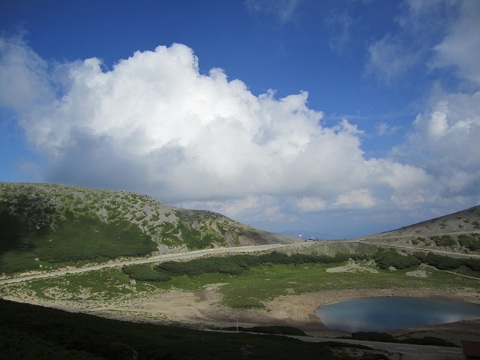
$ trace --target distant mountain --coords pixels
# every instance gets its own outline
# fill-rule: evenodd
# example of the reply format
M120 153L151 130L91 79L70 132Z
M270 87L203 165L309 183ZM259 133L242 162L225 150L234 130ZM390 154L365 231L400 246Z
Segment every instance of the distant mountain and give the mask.
M407 226L394 230L366 237L364 240L382 243L389 243L404 246L412 246L424 249L439 249L453 252L472 253L480 253L480 206L476 206L471 208L415 224Z
M27 183L0 183L0 274L43 268L47 269L58 266L78 262L97 262L119 257L142 256L154 253L165 253L224 246L234 246L289 242L296 239L263 231L239 223L215 212L190 210L167 206L148 196L130 192L94 189L51 184Z

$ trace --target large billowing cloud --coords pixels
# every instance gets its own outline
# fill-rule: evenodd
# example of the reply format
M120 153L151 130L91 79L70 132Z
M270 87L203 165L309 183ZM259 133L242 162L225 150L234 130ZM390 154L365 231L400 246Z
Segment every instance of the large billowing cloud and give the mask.
M184 45L160 46L153 51L136 52L132 57L119 62L110 70L105 70L99 60L94 58L60 65L48 64L18 39L2 41L2 71L12 76L2 77L2 103L18 110L19 121L31 143L51 160L47 177L55 181L132 189L151 193L168 202L231 200L231 213L241 211L243 207L261 206L262 197L282 198L300 211L317 211L329 206L370 208L382 200L376 197L377 187L396 197L409 196L408 191L428 182L428 176L420 169L386 160L366 159L361 149L361 131L345 119L333 127L322 126L322 113L309 108L307 102L308 94L304 92L277 99L273 91L255 97L239 79L230 81L221 69L213 69L207 74L201 74L193 51ZM16 85L13 95L4 90Z

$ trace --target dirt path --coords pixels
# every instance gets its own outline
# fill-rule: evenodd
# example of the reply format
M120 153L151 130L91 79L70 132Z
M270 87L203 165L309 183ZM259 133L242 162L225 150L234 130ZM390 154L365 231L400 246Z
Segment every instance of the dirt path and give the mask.
M260 245L222 248L206 249L181 253L175 253L159 255L146 258L131 260L112 261L107 263L97 265L87 266L79 268L72 268L43 273L21 276L0 280L0 285L3 284L16 283L24 281L65 275L70 274L80 273L108 268L119 267L130 265L153 263L159 263L167 261L180 260L189 260L201 257L215 254L218 255L259 252L287 246L287 244L269 244L267 245Z

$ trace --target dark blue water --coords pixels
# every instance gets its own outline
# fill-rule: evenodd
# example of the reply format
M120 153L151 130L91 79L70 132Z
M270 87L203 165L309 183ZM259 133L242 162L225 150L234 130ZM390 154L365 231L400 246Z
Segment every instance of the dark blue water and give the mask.
M400 297L380 297L378 298L365 298L345 300L328 304L317 309L315 313L321 320L326 327L350 332L367 331L383 332L411 327L441 324L456 321L480 318L480 305L476 304L433 299Z

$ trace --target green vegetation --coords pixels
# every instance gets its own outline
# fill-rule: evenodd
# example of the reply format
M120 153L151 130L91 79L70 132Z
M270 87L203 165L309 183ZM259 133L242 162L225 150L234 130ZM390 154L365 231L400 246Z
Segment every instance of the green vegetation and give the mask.
M213 230L204 232L195 228L195 227L179 220L177 224L169 223L165 223L160 226L162 233L162 242L169 246L180 246L184 244L191 250L202 249L211 247L215 244L224 245L226 244L223 238Z
M457 243L454 238L450 235L444 235L440 236L432 236L431 238L435 243L438 246L442 246L446 247L455 246L457 245Z
M412 244L416 246L417 245L421 242L425 240L423 239L425 238L419 237L416 238L411 240Z
M29 270L39 270L41 266L47 268L58 267L81 261L102 261L122 256L145 256L156 249L155 243L137 227L124 220L119 220L105 224L98 219L82 216L75 217L67 213L67 220L57 221L55 229L32 229L18 220L9 226L4 222L0 224L0 231L6 230L1 239L4 250L0 254L0 272L9 274Z
M171 282L164 285L188 290L201 289L207 284L225 283L219 290L222 294L225 305L236 308L260 308L265 307L265 302L282 295L292 295L326 290L349 289L357 289L414 288L422 289L426 288L453 289L460 287L478 287L478 280L458 277L454 275L438 271L433 271L428 278L414 278L406 275L407 269L393 272L388 270L380 270L376 273L369 273L366 277L365 273L329 273L325 271L334 264L307 264L301 265L269 264L253 268L239 276L234 276L216 273L206 274L193 277L173 277Z
M438 255L431 252L427 254L421 252L417 252L413 255L417 258L423 263L433 266L441 270L452 270L457 269L463 266L467 267L474 271L480 271L480 260L472 258L464 259L466 258L458 258L447 256Z
M290 359L299 357L303 359L336 359L329 347L323 344L305 343L290 338L265 335L261 336L241 333L206 332L179 327L125 322L100 318L94 316L77 313L71 313L48 308L0 300L0 310L2 317L0 324L0 357L6 359L36 359L40 360L73 359L106 359L119 360L136 358L141 359L233 359L242 359L249 357L264 359Z
M129 277L117 269L104 269L102 270L88 272L81 274L68 274L62 277L57 277L35 280L28 282L27 288L34 292L37 298L44 300L51 300L60 299L74 301L97 301L106 302L117 299L125 295L130 295L134 292L133 289L128 287Z
M40 279L21 284L12 284L0 290L0 296L32 290L38 297L46 300L58 298L93 302L108 303L117 303L126 297L142 297L160 291L169 290L173 288L188 291L199 291L212 284L223 284L217 288L222 295L224 305L234 308L265 308L266 302L282 295L292 295L326 290L349 289L379 289L396 288L421 289L430 288L443 289L478 288L478 280L462 277L441 271L430 270L428 277L424 278L407 276L406 273L417 266L394 271L380 269L375 273L350 272L328 273L327 269L342 263L346 255L327 257L297 254L289 256L281 253L273 253L259 256L251 255L236 255L223 258L215 257L207 257L188 262L170 263L161 270L157 267L149 264L123 267L123 270L113 268L46 279ZM468 269L468 275L478 274L480 270L479 261L464 260L445 267L449 260L434 254L416 253L415 258L440 269L452 269L461 274ZM370 260L356 260L359 264L366 267L374 266ZM136 285L130 285L130 279L137 279ZM394 258L398 257L407 258L403 255L397 254ZM50 289L56 289L53 294ZM368 258L368 254L361 257Z
M419 345L440 346L455 347L459 347L452 343L442 339L434 337L410 338L399 340L393 336L387 333L373 332L356 332L351 335L351 339L363 341L374 341L378 342L399 343L414 344Z
M458 241L460 245L472 251L479 251L480 249L480 234L461 234L463 235L458 235Z
M237 255L209 257L194 259L187 262L181 262L171 261L162 263L153 268L149 265L137 265L124 267L124 273L128 275L133 279L141 281L169 281L171 276L199 276L203 274L215 273L233 275L240 275L256 267L278 264L289 265L313 264L317 263L321 264L340 263L348 259L350 255L343 253L338 253L334 256L297 254L289 256L283 253L273 252L272 253L260 255Z
M461 286L474 287L479 286L475 279L459 278L454 275L434 271L428 278L414 278L405 275L405 272L423 263L442 269L458 269L467 268L473 271L480 271L480 261L471 259L458 259L420 252L413 255L402 255L393 250L382 250L373 255L375 262L381 271L367 275L360 273L327 273L326 270L334 264L342 264L349 256L341 253L331 257L314 255L296 254L290 256L275 252L263 255L240 255L221 257L207 257L184 262L167 262L153 268L159 273L171 276L171 280L160 282L149 282L157 287L168 289L172 287L187 290L199 290L208 284L220 283L224 285L219 289L227 306L239 308L263 308L265 302L282 295L338 289L393 288L445 288ZM367 254L351 255L358 262L367 261L371 256ZM392 266L399 270L394 272L387 270Z
M135 265L127 266L123 268L123 272L131 278L137 281L160 282L168 281L171 280L171 276L161 272L154 270L151 265L147 264L141 265Z
M218 214L207 211L177 210L173 212L177 220L175 223L164 223L161 225L162 233L162 242L170 246L178 246L185 245L191 250L208 248L214 245L223 246L227 246L224 236L223 228L228 224L239 231L238 224Z
M301 330L294 327L286 326L257 326L248 328L242 327L238 327L238 331L249 332L253 332L267 334L284 335L307 336L307 334ZM224 330L237 331L237 327L229 327Z
M393 267L400 270L410 268L414 266L418 266L421 262L417 257L410 255L403 255L399 254L396 250L389 250L379 249L377 253L374 258L377 265L380 269L387 269Z

